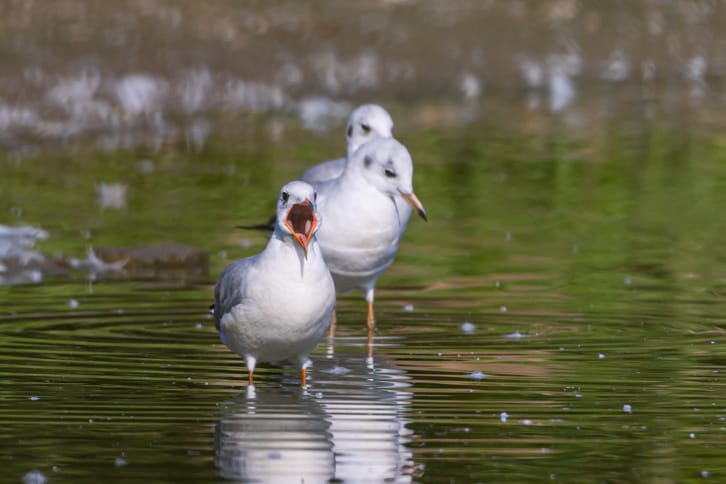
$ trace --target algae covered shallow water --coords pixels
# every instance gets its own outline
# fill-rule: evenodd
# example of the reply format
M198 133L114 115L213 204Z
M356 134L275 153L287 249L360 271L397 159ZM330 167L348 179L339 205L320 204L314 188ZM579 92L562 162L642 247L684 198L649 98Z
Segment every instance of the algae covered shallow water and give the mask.
M8 245L0 233L0 252L15 246L16 256L0 259L0 459L2 482L328 482L718 482L726 480L726 353L724 336L726 307L726 139L723 135L722 7L715 1L633 2L612 7L600 2L462 2L458 8L414 2L363 4L356 10L327 3L324 14L305 4L216 2L214 7L142 1L116 10L81 0L62 0L42 11L15 4L6 14L0 62L0 225L30 226L46 231L33 247ZM300 389L296 370L262 365L251 393L241 360L221 345L208 310L216 278L229 261L261 251L266 235L233 227L267 220L280 187L312 163L344 153L344 118L355 103L383 103L397 122L393 133L409 148L415 163L414 189L429 213L429 223L412 218L394 266L378 281L378 325L369 362L364 303L359 293L339 298L337 334L316 349L308 389ZM116 248L177 254L151 269L100 263L94 257L119 253Z

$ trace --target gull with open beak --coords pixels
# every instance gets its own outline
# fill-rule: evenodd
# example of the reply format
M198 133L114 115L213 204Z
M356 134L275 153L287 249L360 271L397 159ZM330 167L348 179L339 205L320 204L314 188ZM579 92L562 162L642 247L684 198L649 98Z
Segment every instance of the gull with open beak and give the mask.
M374 104L364 104L351 111L346 128L347 156L319 163L306 170L300 178L302 180L312 184L323 182L339 177L344 171L347 161L363 143L377 137L392 138L393 121L389 113L381 106Z
M426 210L413 191L413 163L408 150L395 139L378 137L366 142L357 149L348 160L342 174L337 178L314 184L319 197L318 208L326 222L317 235L323 255L333 277L337 292L345 292L358 288L364 291L368 307L367 324L370 331L375 327L374 306L374 292L377 279L393 263L400 240L406 228L412 209L423 219L427 220Z
M310 363L309 355L325 334L332 320L335 303L335 290L333 281L315 234L321 226L321 218L317 208L317 196L312 186L305 182L295 181L283 186L278 199L275 229L264 251L257 255L236 261L223 271L215 288L214 317L222 342L244 359L248 372L250 386L254 384L253 373L258 362L296 361L300 365L302 387L306 385L306 370Z

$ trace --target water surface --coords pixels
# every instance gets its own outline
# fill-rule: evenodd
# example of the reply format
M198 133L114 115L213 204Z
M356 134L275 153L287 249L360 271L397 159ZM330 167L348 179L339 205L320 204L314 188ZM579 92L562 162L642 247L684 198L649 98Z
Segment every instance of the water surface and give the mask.
M289 23L270 24L279 7L256 5L240 13L236 2L207 8L139 2L140 11L92 9L87 2L63 1L43 12L15 7L5 19L10 32L0 64L0 225L37 227L47 233L0 269L0 462L7 482L222 482L226 481L311 482L685 482L725 480L726 406L724 319L726 312L726 224L726 140L723 136L721 5L716 2L635 2L614 10L597 2L485 3L439 11L431 4L411 17L416 2L386 5L388 17L366 3L355 16L346 8L332 8L321 18L304 6L290 12ZM429 223L411 219L395 265L381 278L377 292L378 327L369 347L362 296L356 293L339 298L337 333L317 348L307 389L294 368L261 365L251 392L242 360L221 345L208 310L216 277L230 261L261 251L267 236L233 227L267 220L280 187L312 163L344 153L344 119L350 106L369 100L384 102L396 121L395 134L411 151L415 165L414 189L429 213ZM141 268L100 265L91 257L115 247L138 248L168 241L200 250L182 263ZM256 51L259 69L229 61ZM368 32L366 47L353 42L360 28ZM139 55L151 44L163 46L153 57ZM40 35L58 17L60 28ZM378 42L395 47L380 55ZM26 271L13 272L25 257ZM425 69L432 58L441 69Z

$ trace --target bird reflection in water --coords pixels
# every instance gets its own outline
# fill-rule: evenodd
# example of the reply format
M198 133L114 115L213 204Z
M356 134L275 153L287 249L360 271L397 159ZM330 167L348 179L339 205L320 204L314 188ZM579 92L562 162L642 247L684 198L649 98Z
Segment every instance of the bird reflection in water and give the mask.
M410 432L406 427L406 417L412 394L405 389L410 386L406 373L380 361L374 371L357 355L339 356L334 360L316 360L315 379L307 390L279 381L262 384L221 405L221 413L215 429L215 462L223 478L267 482L327 482L332 479L353 482L411 482L414 469L411 451L406 446Z

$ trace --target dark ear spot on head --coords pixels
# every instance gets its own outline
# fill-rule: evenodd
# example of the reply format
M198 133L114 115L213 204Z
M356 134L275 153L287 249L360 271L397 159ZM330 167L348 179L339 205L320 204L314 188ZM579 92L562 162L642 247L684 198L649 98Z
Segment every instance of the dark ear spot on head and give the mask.
M352 137L353 130L353 126L351 125L350 124L347 128L347 136L348 138Z
M369 167L372 163L373 160L372 159L370 156L366 156L364 159L364 165L367 167Z

